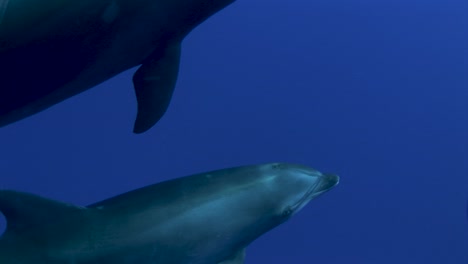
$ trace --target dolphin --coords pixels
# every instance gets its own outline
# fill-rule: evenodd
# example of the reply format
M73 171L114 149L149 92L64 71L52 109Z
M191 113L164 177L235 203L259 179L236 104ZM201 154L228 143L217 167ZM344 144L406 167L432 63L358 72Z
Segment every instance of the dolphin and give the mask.
M71 205L30 194L7 190L0 191L0 209L7 221L7 228L0 240L0 263L5 264L200 264L244 264L245 248L258 237L289 219L311 200L326 192L338 184L339 176L323 174L315 170L304 166L284 163L270 163L224 169L175 179L137 189L85 207Z
M233 0L98 0L0 0L0 127L18 121L48 108L64 100L95 86L132 67L140 66L132 77L138 104L134 132L141 133L152 127L165 113L171 99L178 75L182 40L197 26L214 14L235 1Z

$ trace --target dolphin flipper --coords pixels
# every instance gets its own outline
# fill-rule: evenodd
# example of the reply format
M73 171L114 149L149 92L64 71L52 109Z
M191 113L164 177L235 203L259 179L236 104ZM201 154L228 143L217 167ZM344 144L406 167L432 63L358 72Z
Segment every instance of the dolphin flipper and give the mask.
M243 249L239 251L231 258L218 263L219 264L243 264L245 260L245 249Z
M138 109L137 116L134 127L134 133L142 133L151 128L156 123L157 123L166 111L170 102L176 82L178 74L181 49L180 43L167 46L162 52L159 50L152 55L142 64L133 77L133 81L138 104Z

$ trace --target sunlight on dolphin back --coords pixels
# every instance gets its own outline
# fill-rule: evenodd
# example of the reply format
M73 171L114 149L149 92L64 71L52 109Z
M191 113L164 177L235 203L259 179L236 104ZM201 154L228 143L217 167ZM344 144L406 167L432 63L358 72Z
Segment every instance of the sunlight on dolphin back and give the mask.
M3 234L6 229L6 220L3 214L1 212L0 214L0 236L3 235Z
M113 22L117 17L119 13L119 7L115 1L113 1L107 6L103 14L102 15L102 20L109 24Z
M2 24L3 19L6 13L7 8L8 6L9 0L0 0L0 24Z

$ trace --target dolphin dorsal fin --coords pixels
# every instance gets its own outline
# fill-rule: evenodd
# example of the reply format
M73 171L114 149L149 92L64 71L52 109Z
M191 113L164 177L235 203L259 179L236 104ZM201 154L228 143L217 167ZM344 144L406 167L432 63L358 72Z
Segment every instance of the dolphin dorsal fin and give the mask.
M16 236L32 236L37 238L49 234L52 230L60 232L67 230L60 230L61 222L73 220L77 220L77 216L83 216L84 208L41 197L36 195L10 190L0 190L0 212L5 216L7 223L7 228L4 234L13 234Z

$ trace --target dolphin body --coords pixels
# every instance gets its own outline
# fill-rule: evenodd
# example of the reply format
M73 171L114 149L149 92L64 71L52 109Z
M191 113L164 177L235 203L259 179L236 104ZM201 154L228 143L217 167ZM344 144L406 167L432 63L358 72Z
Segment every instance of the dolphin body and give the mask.
M5 264L209 264L244 264L245 248L255 239L288 219L313 199L334 187L339 181L338 176L322 174L315 170L304 166L281 163L275 163L226 169L176 179L141 188L85 207L79 207L43 198L30 194L6 190L0 191L0 209L7 219L7 228L0 240L0 263Z
M0 0L0 127L30 116L101 83L129 68L140 65L133 77L133 81L138 104L137 116L134 127L134 133L141 133L152 127L164 114L170 102L178 74L181 46L181 42L188 33L205 20L235 0L98 0Z

